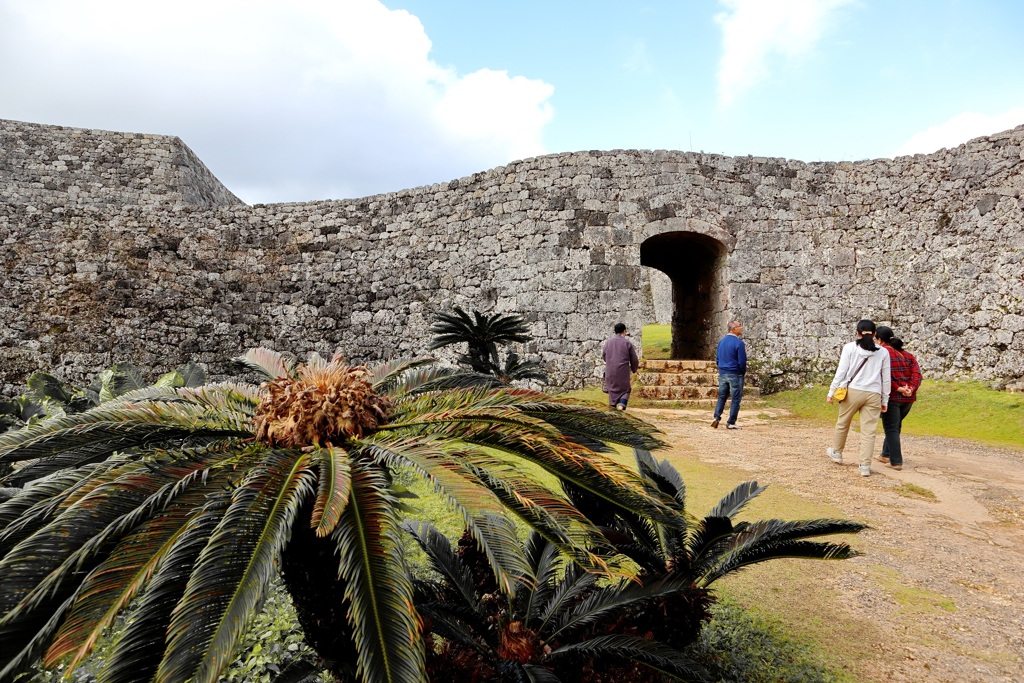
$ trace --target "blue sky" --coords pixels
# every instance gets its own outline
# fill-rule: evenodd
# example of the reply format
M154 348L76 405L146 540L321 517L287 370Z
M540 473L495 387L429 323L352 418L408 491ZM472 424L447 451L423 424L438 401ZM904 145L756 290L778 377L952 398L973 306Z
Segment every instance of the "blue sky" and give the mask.
M193 148L227 186L248 203L355 197L443 181L540 154L587 149L672 149L827 161L854 160L930 151L1024 124L1024 3L1017 0L719 0L453 2L441 0L148 0L0 0L0 118L104 129L177 135Z

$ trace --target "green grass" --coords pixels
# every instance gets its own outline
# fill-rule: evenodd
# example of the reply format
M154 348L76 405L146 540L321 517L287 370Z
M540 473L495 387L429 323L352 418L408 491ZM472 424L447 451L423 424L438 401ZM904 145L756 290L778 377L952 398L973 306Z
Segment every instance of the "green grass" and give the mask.
M670 325L663 325L652 324L643 326L642 331L643 350L642 357L649 359L669 359L671 350L672 334Z
M935 436L970 439L979 443L1024 449L1024 395L995 391L978 382L955 382L926 380L918 393L918 400L903 423L903 433L910 435ZM763 397L769 406L788 409L797 417L827 423L835 422L838 407L826 403L827 386L815 387L783 392Z
M846 672L832 668L823 656L823 650L790 637L778 623L754 613L726 598L719 601L712 611L712 619L701 633L700 639L689 650L689 654L707 667L716 681L754 683L837 683L856 680Z
M937 497L935 493L928 489L912 483L907 482L901 484L893 489L896 493L905 497L925 499L931 501L936 501Z

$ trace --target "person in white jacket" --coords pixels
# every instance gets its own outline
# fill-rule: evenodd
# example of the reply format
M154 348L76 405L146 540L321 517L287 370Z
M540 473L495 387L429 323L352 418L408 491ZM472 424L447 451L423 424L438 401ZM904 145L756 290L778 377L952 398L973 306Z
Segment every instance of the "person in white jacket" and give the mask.
M827 449L827 455L838 464L843 463L843 452L854 413L860 412L860 456L859 471L862 476L869 476L878 421L882 412L886 412L891 388L891 369L889 352L874 343L875 322L865 319L858 322L856 330L856 341L848 343L842 349L840 361L826 399L827 403L833 403L836 389L846 387L848 392L846 398L840 402L839 411L832 447Z

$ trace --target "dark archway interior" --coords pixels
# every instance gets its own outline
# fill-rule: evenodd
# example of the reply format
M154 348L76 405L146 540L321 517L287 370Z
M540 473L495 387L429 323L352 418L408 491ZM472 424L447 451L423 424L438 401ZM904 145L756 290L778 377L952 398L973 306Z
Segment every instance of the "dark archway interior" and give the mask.
M673 305L671 359L714 359L716 340L724 328L727 311L725 289L725 247L721 242L701 234L688 232L671 232L653 236L641 243L641 264L661 271L671 278Z

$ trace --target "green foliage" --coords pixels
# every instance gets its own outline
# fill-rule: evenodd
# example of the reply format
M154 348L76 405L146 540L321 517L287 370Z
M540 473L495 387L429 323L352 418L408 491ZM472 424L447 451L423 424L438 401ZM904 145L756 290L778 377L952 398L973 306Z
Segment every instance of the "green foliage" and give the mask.
M642 356L646 359L670 359L672 338L671 325L650 324L642 326L642 343L643 349Z
M239 656L225 671L221 679L221 683L273 683L277 676L290 665L307 661L316 661L316 654L306 643L289 596L280 583L275 581L271 587L267 598L250 628L241 640L238 648ZM325 672L322 680L330 680Z
M598 577L563 559L555 548L534 532L518 551L521 571L515 578L512 590L501 590L482 553L464 535L457 550L431 525L408 526L426 553L437 580L418 582L416 596L420 612L430 620L432 645L428 650L428 671L433 679L524 681L532 680L565 681L660 681L664 675L674 680L703 680L703 669L680 651L651 637L633 623L636 616L651 608L664 618L664 600L688 590L686 582L667 580L639 583L626 579L599 583Z
M453 306L453 313L438 313L430 329L434 336L429 348L433 350L447 346L465 343L468 351L458 357L457 361L476 372L496 377L505 384L520 380L535 380L544 382L548 379L538 362L521 359L518 354L510 353L502 360L497 347L516 343L526 343L532 339L527 324L521 316L513 314L486 314L475 310L471 315L458 306Z
M720 601L712 610L712 619L703 630L698 640L686 652L711 672L713 680L719 683L837 683L851 681L848 675L828 670L821 662L823 658L813 647L796 642L782 634L777 628L728 601Z
M398 472L419 481L456 513L486 556L500 586L510 587L520 568L513 549L520 543L515 528L494 522L509 511L590 572L609 571L598 552L602 532L534 471L542 471L614 506L666 521L673 515L665 500L605 454L612 443L637 448L659 447L654 428L625 415L568 404L536 391L493 389L493 379L408 361L355 370L311 355L309 362L264 387L231 383L189 388L138 388L137 378L127 374L117 398L77 414L67 414L0 435L0 462L22 464L11 476L25 488L0 506L0 680L9 680L42 658L47 666L77 667L130 604L138 605L102 664L103 681L216 681L244 639L282 565L312 571L283 574L308 641L335 675L351 675L363 681L422 681L424 655L409 573L395 536L404 505L391 481ZM382 418L347 431L332 431L332 442L284 440L337 413L339 424L371 406L382 411ZM246 357L261 368L291 368L268 352ZM330 637L309 639L314 624ZM266 429L266 415L281 419Z
M952 382L926 379L918 392L918 399L903 424L903 434L957 438L966 438L986 444L1024 448L1024 395L997 391L977 382ZM836 406L825 403L828 385L817 385L813 387L779 393L766 399L770 406L788 409L797 417L818 421L823 424L835 422Z

